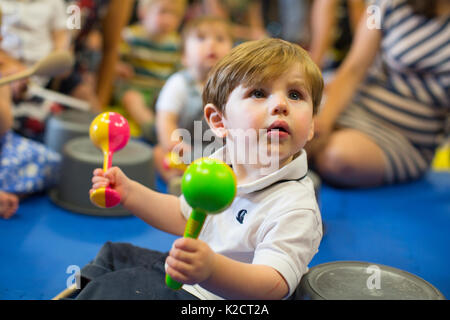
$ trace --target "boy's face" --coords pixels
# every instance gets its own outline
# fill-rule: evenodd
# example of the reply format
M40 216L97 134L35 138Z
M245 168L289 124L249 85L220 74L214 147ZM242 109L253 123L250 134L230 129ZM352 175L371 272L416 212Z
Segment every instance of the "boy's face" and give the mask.
M183 62L187 68L192 68L201 73L206 75L212 67L232 49L233 44L231 38L226 30L226 25L220 22L214 23L204 23L200 25L188 35L185 41L183 56Z
M141 20L145 28L150 34L155 35L163 35L171 33L177 30L181 22L182 17L183 13L181 8L177 1L165 0L160 0L149 6L141 12Z
M258 145L262 145L260 140L267 141L267 149L270 154L278 156L281 164L302 149L307 141L311 140L314 134L313 123L313 107L311 95L306 85L306 80L299 65L294 65L285 73L270 83L262 84L256 84L247 88L240 85L231 92L225 107L225 115L222 120L228 139L236 140L239 136L234 136L232 129L255 130L258 137ZM257 152L252 148L257 148L258 146L246 146L246 152ZM278 137L278 145L276 142Z

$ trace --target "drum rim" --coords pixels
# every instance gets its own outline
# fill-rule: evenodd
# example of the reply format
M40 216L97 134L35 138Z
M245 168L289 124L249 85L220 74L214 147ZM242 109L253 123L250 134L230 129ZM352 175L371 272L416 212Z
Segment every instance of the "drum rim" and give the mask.
M98 150L99 159L84 158L78 153L71 150L72 145L79 143L87 142L93 145L89 137L90 136L81 136L72 139L66 142L63 147L62 150L63 157L92 164L102 165L102 151L98 148L94 146L95 149ZM135 165L140 164L144 161L152 162L153 156L153 147L143 142L134 139L130 139L127 145L132 145L144 147L139 151L141 152L135 154L137 157L130 159L126 157L121 159L121 165ZM124 149L120 150L115 153L116 157L118 153L124 154L126 147ZM113 165L115 162L113 156Z
M315 295L323 299L324 298L321 292L314 283L312 279L317 279L314 275L319 275L321 271L331 265L353 266L358 267L368 267L374 265L385 271L390 271L396 274L402 275L406 275L406 278L412 278L426 285L435 295L438 300L446 300L445 296L441 293L439 289L424 279L416 275L406 271L393 267L377 263L369 262L365 261L347 260L343 260L341 261L334 261L321 264L315 266L311 268L308 273L308 277L305 279L308 287L312 292Z

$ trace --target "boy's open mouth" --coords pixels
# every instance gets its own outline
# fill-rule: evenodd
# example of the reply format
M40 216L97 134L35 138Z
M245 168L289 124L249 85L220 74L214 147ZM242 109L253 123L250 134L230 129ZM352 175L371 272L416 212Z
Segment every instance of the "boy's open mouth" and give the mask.
M286 121L280 120L276 120L267 128L267 132L268 136L270 136L274 134L278 134L279 138L284 138L289 136L290 134L290 130L289 126Z

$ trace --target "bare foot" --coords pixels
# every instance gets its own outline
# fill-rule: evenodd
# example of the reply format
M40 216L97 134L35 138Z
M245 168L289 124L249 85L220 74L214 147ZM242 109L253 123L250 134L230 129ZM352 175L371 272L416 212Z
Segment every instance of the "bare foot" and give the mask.
M0 191L0 217L3 217L4 219L8 219L13 215L15 214L18 208L19 203L19 199L16 195Z

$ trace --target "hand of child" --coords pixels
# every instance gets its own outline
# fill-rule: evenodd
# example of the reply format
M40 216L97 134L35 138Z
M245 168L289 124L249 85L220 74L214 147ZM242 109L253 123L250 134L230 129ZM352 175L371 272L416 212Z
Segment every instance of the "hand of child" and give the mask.
M195 284L200 283L208 279L212 273L214 266L214 262L215 254L207 244L201 240L188 238L179 238L174 243L166 260L167 264L167 273L176 281L187 284Z
M181 158L184 155L189 155L192 149L190 144L188 144L184 142L173 142L169 148L170 153L171 152L174 152L178 154Z
M8 219L13 215L14 215L18 208L19 200L17 196L16 195L0 191L0 217L3 217L4 219Z
M119 61L116 66L116 72L119 77L125 79L131 79L134 75L134 70L132 66L126 63Z
M192 152L191 146L183 142L178 142L177 144L173 144L173 146L169 149L170 151L169 152L173 153L175 156L172 155L170 160L175 162L170 164L172 170L178 170L181 174L185 171L185 166L189 164L191 161L191 150Z
M121 203L124 203L127 197L130 186L131 180L117 167L112 167L105 172L101 169L98 168L94 170L93 174L92 183L92 187L89 192L90 194L99 188L104 187L109 187L115 190L120 194L121 198Z

